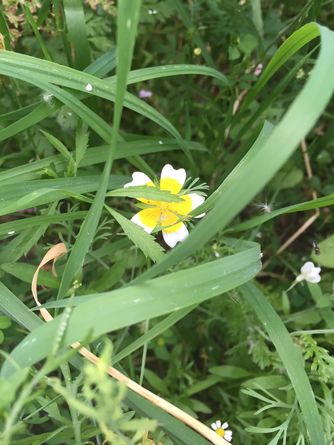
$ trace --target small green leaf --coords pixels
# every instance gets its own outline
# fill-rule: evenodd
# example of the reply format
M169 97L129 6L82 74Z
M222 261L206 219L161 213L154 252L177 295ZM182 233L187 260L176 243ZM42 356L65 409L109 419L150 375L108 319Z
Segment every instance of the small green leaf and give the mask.
M163 257L163 253L164 249L159 244L155 242L153 237L147 233L140 227L131 221L126 218L116 211L107 206L106 207L110 213L120 225L125 233L132 242L143 252L145 256L152 259L152 261L156 262Z
M319 265L324 266L330 268L334 268L334 235L330 235L329 237L322 241L318 243L319 248L320 250L320 254L316 255L314 251L311 256L312 260L319 264Z
M157 188L146 186L133 186L135 187L130 187L122 189L117 189L107 193L106 196L113 197L124 197L137 198L137 199L141 198L175 203L176 202L182 202L183 198L176 194L173 194L167 191L164 191Z
M12 323L11 319L7 316L3 315L0 315L0 329L4 330L10 327Z

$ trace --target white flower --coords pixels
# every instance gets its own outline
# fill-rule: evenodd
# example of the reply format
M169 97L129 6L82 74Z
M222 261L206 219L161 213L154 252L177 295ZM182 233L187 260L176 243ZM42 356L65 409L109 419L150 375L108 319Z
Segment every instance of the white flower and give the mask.
M183 168L179 169L174 169L170 164L166 164L162 169L160 178L159 189L163 191L167 191L180 197L183 201L171 202L159 201L157 200L138 198L139 201L146 204L146 208L140 211L131 218L131 221L142 227L147 233L151 233L155 228L162 230L163 237L166 244L170 247L174 247L179 242L183 241L189 234L188 230L183 222L189 218L189 214L203 203L206 198L196 193L181 194L181 190L186 180L186 172ZM145 186L156 187L152 180L145 174L141 172L134 172L132 175L132 181L124 185L125 188L133 186ZM204 213L195 217L198 218L204 216Z
M259 63L256 67L254 71L254 75L257 76L259 76L261 73L263 69L263 64L261 63Z
M87 92L91 92L93 89L93 88L92 84L88 83L85 87L85 89Z
M220 436L222 437L229 442L233 441L232 440L232 431L227 429L229 425L228 424L227 422L222 423L220 420L218 420L211 424L211 428Z
M305 280L311 283L319 283L321 279L320 274L321 268L319 267L315 267L314 263L310 261L308 261L301 267L300 271L300 275L297 276L296 281L299 282Z

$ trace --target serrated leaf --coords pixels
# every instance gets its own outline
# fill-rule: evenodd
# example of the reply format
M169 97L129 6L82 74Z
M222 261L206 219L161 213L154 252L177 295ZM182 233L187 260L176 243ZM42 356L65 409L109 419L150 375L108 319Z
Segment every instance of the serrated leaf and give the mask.
M143 252L145 256L151 259L155 262L161 259L164 255L164 249L156 242L155 242L153 237L147 233L140 227L131 221L126 218L116 211L107 206L106 207L110 213L120 225L124 232L133 243Z

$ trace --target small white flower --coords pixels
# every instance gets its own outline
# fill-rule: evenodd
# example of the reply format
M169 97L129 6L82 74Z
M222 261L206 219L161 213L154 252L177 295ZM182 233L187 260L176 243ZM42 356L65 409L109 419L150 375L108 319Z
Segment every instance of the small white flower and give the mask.
M53 100L53 95L50 93L44 92L42 96L43 101L47 103L47 104L51 104Z
M85 87L85 89L87 92L91 92L93 89L93 88L92 84L88 83Z
M261 73L263 69L263 64L261 63L259 63L256 67L254 71L254 75L258 77Z
M15 232L14 230L12 231L7 232L8 235L12 235L16 233Z
M301 274L297 276L296 281L299 282L305 280L311 283L319 283L321 279L320 275L321 269L320 267L315 267L314 263L310 261L307 261L301 268L300 270Z
M204 196L194 193L182 193L182 188L186 180L186 172L184 168L174 169L170 164L166 164L163 168L161 172L159 185L155 184L145 173L135 171L132 175L132 181L124 185L124 188L139 186L143 186L156 187L163 191L167 191L182 198L182 201L168 202L149 199L138 198L138 200L146 205L144 209L135 214L131 219L131 221L143 228L149 235L154 229L161 230L165 242L169 247L173 248L178 242L182 242L188 236L189 232L184 223L190 218L189 214L203 203L205 199ZM202 218L204 214L195 216L195 218Z
M211 424L211 428L221 437L222 437L229 442L233 441L232 440L232 435L233 435L232 431L227 429L229 425L228 424L227 422L222 423L220 420L218 420Z

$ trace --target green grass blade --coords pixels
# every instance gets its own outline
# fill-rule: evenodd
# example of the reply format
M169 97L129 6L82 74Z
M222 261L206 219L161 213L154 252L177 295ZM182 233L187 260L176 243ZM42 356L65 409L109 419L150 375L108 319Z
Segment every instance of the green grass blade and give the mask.
M79 69L83 69L90 64L90 49L86 31L86 27L84 11L84 3L80 0L63 0L63 6L67 29L67 37L71 47L74 61L74 66Z
M143 346L147 343L155 338L163 332L175 324L193 310L197 306L191 306L171 314L163 320L157 324L143 335L119 352L115 354L112 358L112 364L114 365Z
M246 282L256 275L261 266L259 245L255 243L245 243L248 247L241 251L225 258L177 272L137 285L131 286L113 291L89 296L75 297L71 301L74 305L78 302L78 306L74 307L64 338L64 346L72 344L76 340L81 340L91 331L93 339L103 334L135 323L194 305L232 289ZM22 366L30 366L45 357L52 350L52 339L57 331L61 317L56 317L54 321L45 324L27 336L23 342L16 347L12 353L13 358ZM3 375L8 375L12 369L7 361L2 370ZM31 342L32 338L35 347L31 350ZM68 303L68 299L65 299L64 304ZM29 347L29 354L25 351ZM233 242L239 244L238 240Z
M30 218L21 219L0 224L0 236L5 235L14 230L15 234L32 227L38 227L43 224L47 224L47 225L60 223L66 221L78 220L82 219L87 215L87 211L79 211L77 212L63 213L55 215L47 215L37 216Z
M315 28L321 39L320 52L312 73L305 85L277 126L268 134L261 133L254 145L249 152L239 163L226 179L206 205L209 205L211 200L215 200L214 206L207 216L201 220L185 241L177 246L158 263L140 277L140 279L147 279L156 276L199 249L211 238L225 227L253 198L277 172L291 155L300 142L309 132L328 103L334 91L334 77L332 73L334 69L334 33L327 28L314 24L310 30L312 36L316 38ZM282 46L278 51L284 61L286 58L286 54L293 45L300 45L300 34L297 30ZM276 55L274 56L276 65L280 65ZM253 174L259 170L262 174ZM319 90L319 85L323 86Z
M134 70L129 73L128 84L132 84L142 82L148 80L167 77L171 76L190 75L199 75L212 77L216 79L222 83L222 85L229 86L230 84L229 80L225 76L215 69L201 65L179 64L173 65L165 65L147 68L142 69ZM114 78L112 77L108 79L113 82Z
M158 200L166 202L181 202L183 201L182 197L160 189L152 187L144 186L136 186L114 190L107 193L107 197L123 197L138 198L136 199L142 198L152 200Z
M46 86L51 84L63 86L85 93L85 86L89 83L94 87L90 95L95 95L111 101L115 101L115 83L108 80L102 80L86 72L81 72L65 66L21 54L3 51L0 51L0 73L26 81L53 93L52 88ZM212 76L218 79L225 85L227 84L226 78L217 71L206 67L193 66L177 65L175 69L168 66L154 67L147 70L140 70L134 73L136 81L148 79L148 73L153 77L161 77L182 74L200 74ZM176 138L181 138L177 130L156 110L145 102L132 94L126 92L124 106L138 113L155 122L171 134ZM63 102L62 98L55 95L60 100Z
M26 181L40 178L41 174L45 168L52 166L58 175L62 176L66 170L66 165L63 159L60 155L55 155L23 165L9 169L0 172L0 182L8 184L12 182L22 181ZM116 160L143 154L158 153L166 151L181 150L179 143L173 139L165 138L143 138L127 142L119 142L117 146L114 158ZM109 149L109 145L101 145L103 146L91 147L86 151L85 156L80 163L80 167L95 165L106 161ZM186 142L190 150L199 151L206 151L206 149L200 144L189 141Z
M11 44L11 38L10 33L5 16L4 14L2 5L0 3L0 33L3 35L4 39L5 49L7 50L11 50L12 45Z
M300 350L297 345L293 342L284 324L260 290L252 283L247 283L240 288L243 297L256 313L263 325L275 347L284 365L295 391L303 416L303 421L308 432L312 445L326 445L322 429L320 416L317 407L314 394L306 373L304 367L304 362Z
M26 18L32 29L35 35L37 41L40 47L41 51L43 55L46 60L52 61L52 59L40 33L36 22L35 21L28 5L24 5L24 11Z
M193 445L209 445L209 442L204 439L187 426L177 419L171 416L157 406L150 403L140 396L129 390L126 396L126 403L133 409L145 416L157 419L162 428L168 432L172 437L176 437L180 445L188 445L190 440ZM42 320L23 303L7 288L0 282L0 310L18 323L23 327L31 331L39 326L43 324ZM79 369L82 367L82 361L72 359L71 361L73 366Z
M134 4L129 0L124 0L119 4L117 22L117 58L118 62L117 69L116 94L110 150L109 150L103 172L101 182L93 203L81 227L75 243L72 249L65 267L58 293L58 298L63 297L70 286L75 276L79 271L82 266L85 257L93 240L102 211L109 180L114 154L116 150L119 129L127 82L127 78L130 67L137 29L139 15L140 1L138 1Z
M179 0L171 0L171 3L174 7L183 22L187 30L194 29L194 25L187 10L185 5ZM208 66L214 67L215 66L214 62L210 53L207 49L207 46L200 35L199 31L195 31L193 38L195 45L201 49L203 57Z
M77 199L84 200L81 194L95 191L99 189L100 183L100 175L78 177L64 178L58 179L29 181L24 183L14 183L6 186L7 193L5 198L1 200L0 209L0 216L4 215L35 206L43 205L53 201L58 201L67 197L73 197ZM119 188L125 183L124 178L112 175L108 178L107 187L109 189Z
M281 215L293 213L298 212L302 212L315 209L334 205L334 194L332 194L316 199L274 210L272 212L261 215L256 216L247 221L241 223L234 226L234 227L228 230L232 232L248 230L264 223L268 221Z
M106 206L107 209L112 216L117 221L128 238L143 252L145 256L156 262L162 258L164 254L164 249L154 240L153 236L145 232L143 229L108 206Z
M286 62L293 55L301 48L314 39L319 36L319 25L316 23L310 23L303 26L291 35L277 51L261 75L257 83L247 96L241 108L241 110L248 107L250 103L259 93L273 76Z

